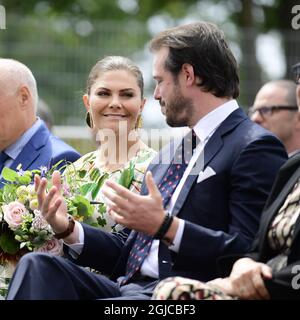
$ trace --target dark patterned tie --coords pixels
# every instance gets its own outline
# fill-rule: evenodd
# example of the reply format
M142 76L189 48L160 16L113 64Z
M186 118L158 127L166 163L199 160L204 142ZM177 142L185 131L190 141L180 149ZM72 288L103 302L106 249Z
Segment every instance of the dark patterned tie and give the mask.
M165 209L168 204L172 195L183 175L188 163L192 156L194 150L197 145L198 140L196 135L192 129L184 138L175 153L173 160L170 165L162 181L158 186L158 190L159 189L163 198L163 203ZM140 269L142 264L149 252L152 244L153 237L142 233L138 233L134 244L129 254L126 270L126 274L121 284L126 284Z
M10 158L3 150L0 154L0 174L1 174L4 167L5 162Z
M179 146L176 151L172 163L167 171L165 176L161 182L158 186L158 190L159 189L163 198L164 209L168 205L173 193L181 179L193 154L193 151L197 145L197 136L192 129L184 138Z

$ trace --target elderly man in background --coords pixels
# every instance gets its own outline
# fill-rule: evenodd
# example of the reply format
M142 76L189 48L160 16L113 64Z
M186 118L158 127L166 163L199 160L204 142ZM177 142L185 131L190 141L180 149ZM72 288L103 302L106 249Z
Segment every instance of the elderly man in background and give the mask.
M296 85L293 81L287 80L277 80L266 83L258 92L255 99L253 107L249 110L251 119L255 122L274 133L283 143L290 157L299 152L300 150L300 112L299 114L296 98Z
M36 169L42 166L52 166L61 160L73 162L79 158L79 153L70 146L51 134L45 125L36 115L38 99L37 85L34 77L30 69L23 64L13 59L5 59L1 58L0 61L0 159L0 173L5 166L15 170L20 163L23 170L29 170ZM1 177L0 188L5 180Z

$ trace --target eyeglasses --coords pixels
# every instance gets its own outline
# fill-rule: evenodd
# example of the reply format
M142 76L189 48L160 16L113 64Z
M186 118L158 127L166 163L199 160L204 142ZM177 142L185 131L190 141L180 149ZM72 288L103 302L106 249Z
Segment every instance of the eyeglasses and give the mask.
M252 107L250 109L249 107L248 113L249 117L250 117L256 113L257 111L261 117L264 118L272 115L274 111L285 110L294 111L294 112L298 110L298 107L296 106L264 106L256 109Z
M291 67L294 76L294 80L297 85L300 85L300 63L298 63L294 65L293 64L292 69Z

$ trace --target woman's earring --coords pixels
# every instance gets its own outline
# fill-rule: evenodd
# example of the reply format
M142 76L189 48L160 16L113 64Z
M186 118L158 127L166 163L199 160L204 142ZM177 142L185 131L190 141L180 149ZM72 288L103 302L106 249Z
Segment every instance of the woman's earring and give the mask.
M141 114L139 114L137 119L135 129L139 129L142 128L143 124L143 122Z
M89 126L92 130L94 126L92 117L89 111L87 111L86 115L86 119L85 119L88 126Z

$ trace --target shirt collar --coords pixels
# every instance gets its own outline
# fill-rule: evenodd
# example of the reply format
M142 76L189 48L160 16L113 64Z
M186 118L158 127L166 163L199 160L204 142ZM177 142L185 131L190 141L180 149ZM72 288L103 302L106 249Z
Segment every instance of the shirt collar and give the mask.
M5 153L12 159L15 160L18 156L24 147L32 137L37 131L42 124L42 122L39 117L37 120L32 127L31 127L27 130L25 132L18 140L5 149Z
M236 100L234 99L233 99L223 104L212 111L199 120L193 128L198 138L203 142L207 141L221 123L234 111L239 108L239 107Z
M288 156L289 158L299 153L300 153L300 149L297 149L293 151L288 154Z

